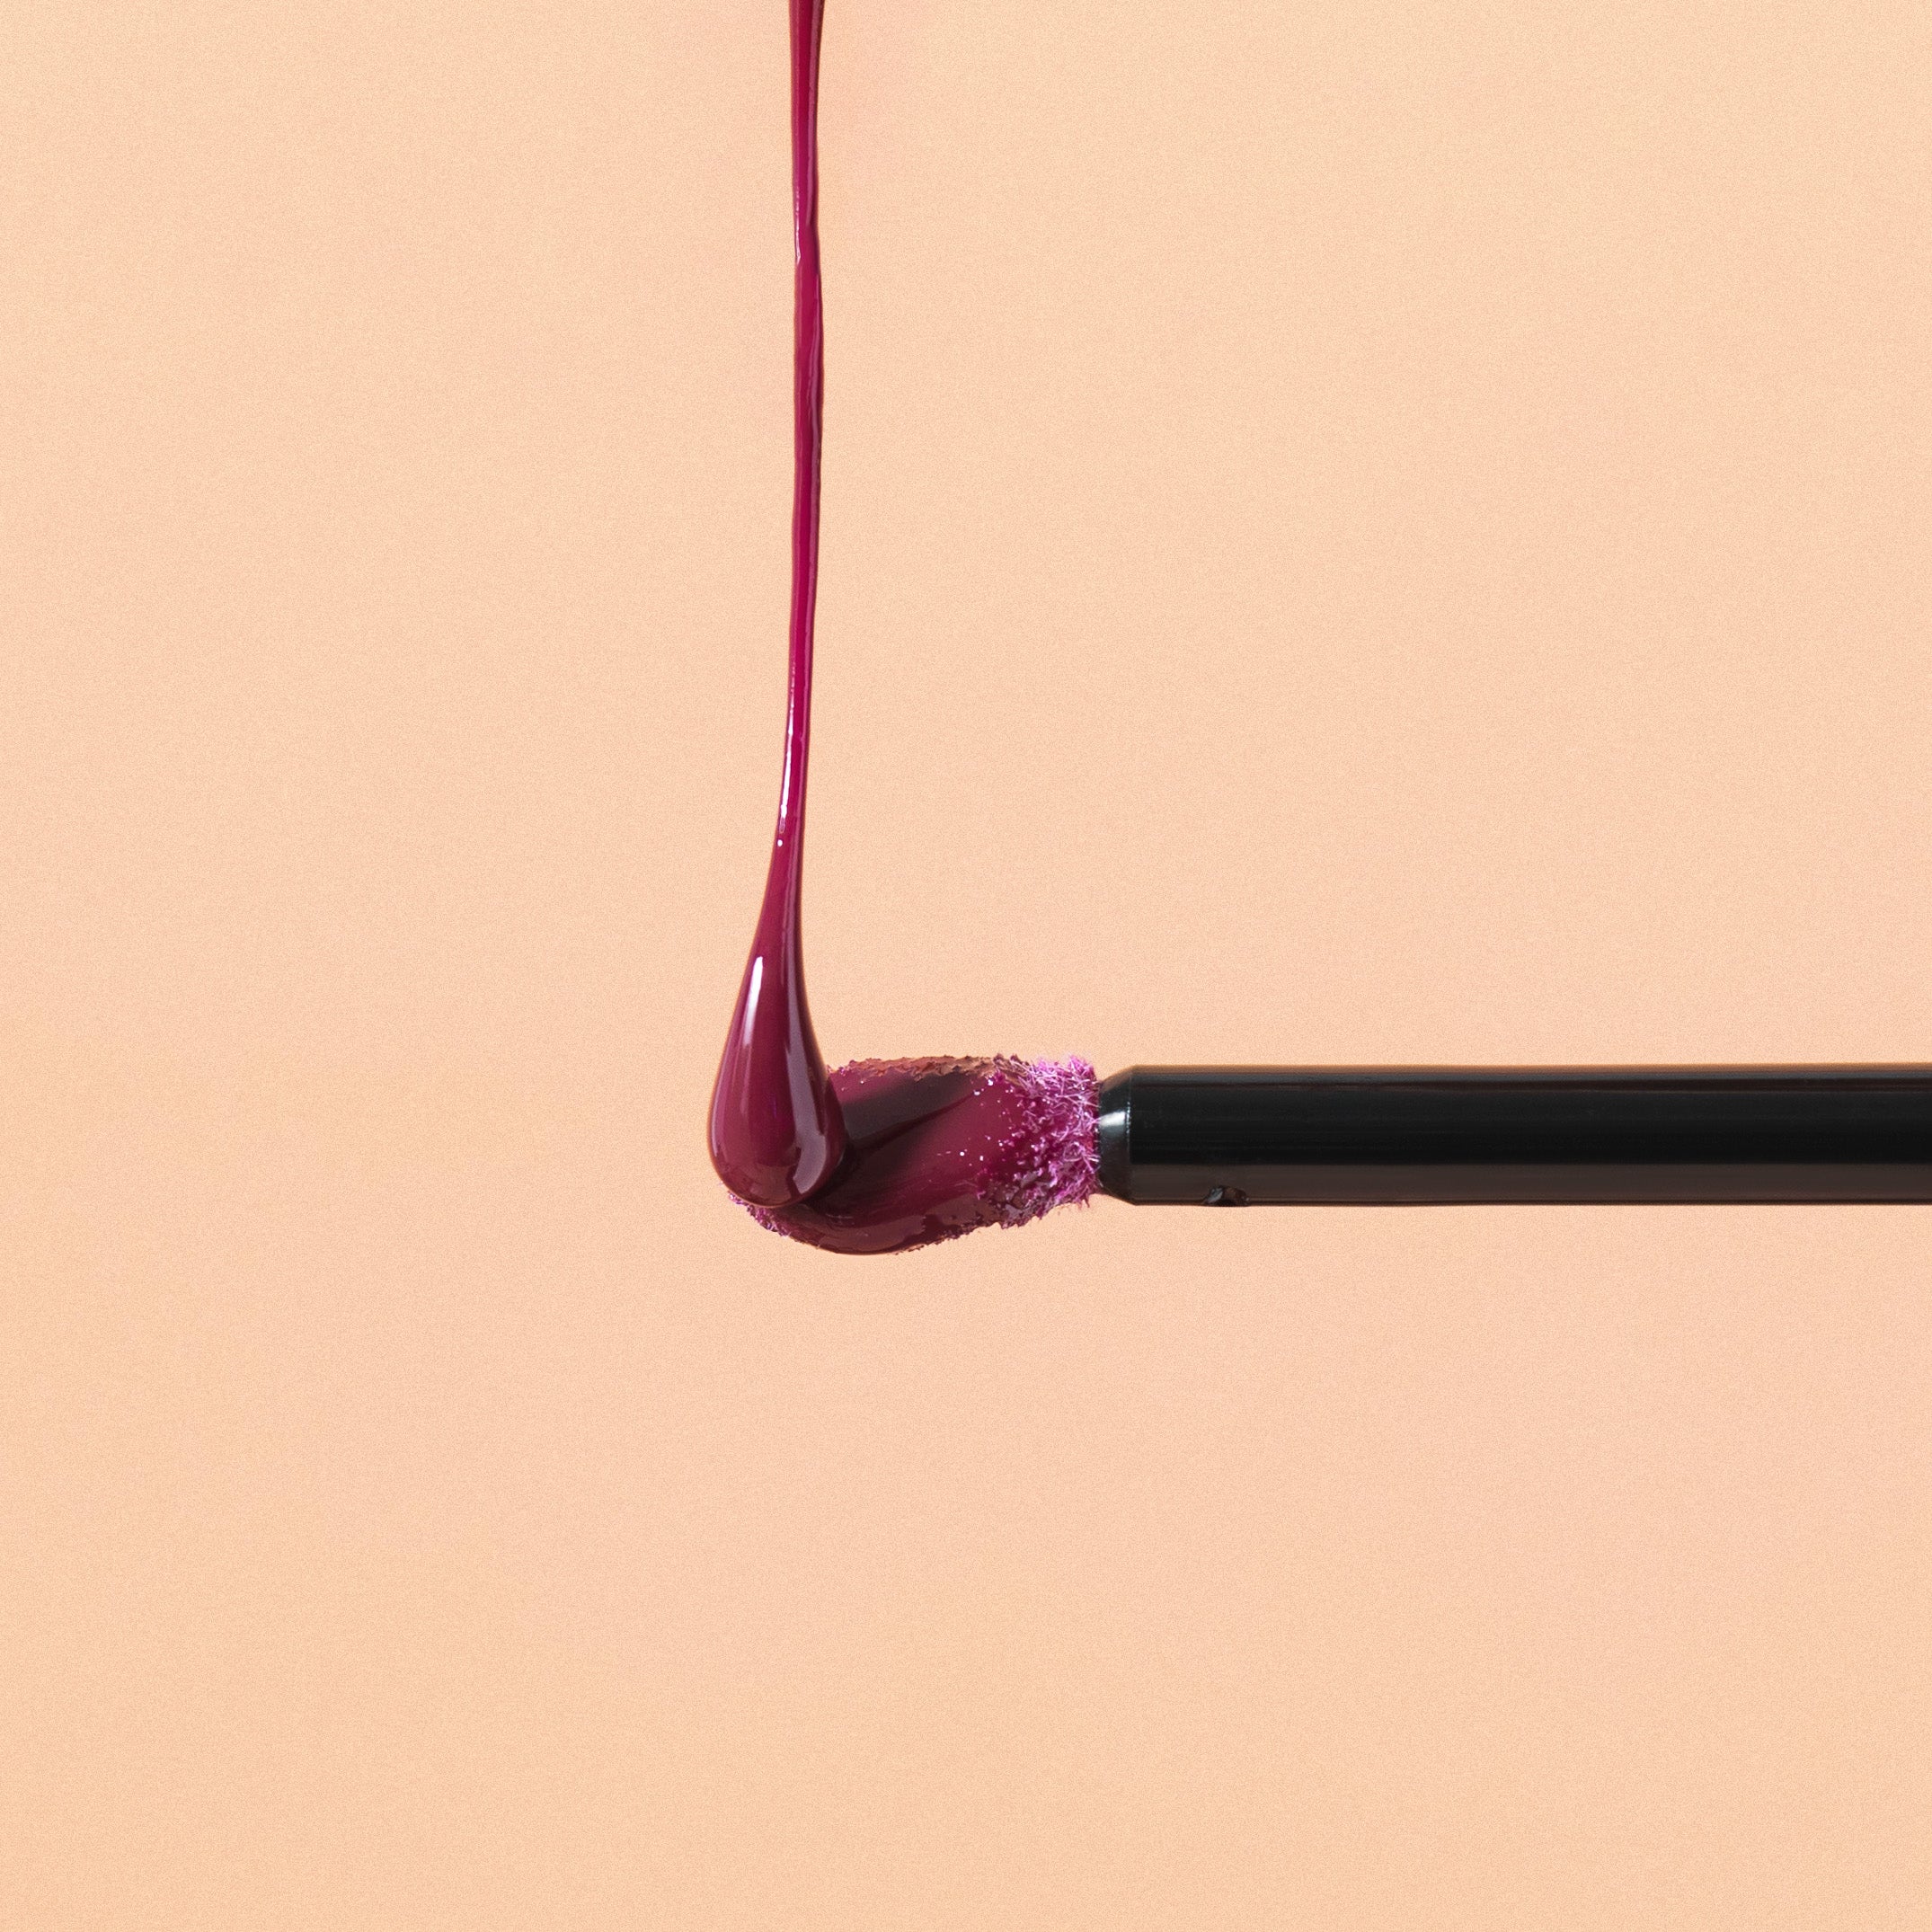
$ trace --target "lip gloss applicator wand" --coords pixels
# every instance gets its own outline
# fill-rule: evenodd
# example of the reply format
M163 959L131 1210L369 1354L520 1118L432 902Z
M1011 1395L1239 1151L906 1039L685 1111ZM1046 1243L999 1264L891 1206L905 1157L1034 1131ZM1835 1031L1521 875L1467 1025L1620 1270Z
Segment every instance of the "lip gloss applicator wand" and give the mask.
M811 1194L778 1204L740 1198L763 1227L811 1245L846 1254L901 1253L990 1226L1017 1227L1099 1193L1141 1205L1932 1202L1932 1067L1882 1065L1697 1068L1136 1067L1100 1082L1084 1059L1032 1062L1000 1057L853 1062L826 1077L846 1137L831 1175Z
M813 1246L848 1254L904 1252L990 1226L1018 1227L1101 1192L1134 1203L1291 1203L1932 1201L1932 1066L1559 1068L1141 1067L1101 1082L1085 1059L1029 1061L1008 1056L855 1061L827 1072L806 1002L801 908L821 482L824 332L818 216L817 108L823 0L789 0L794 266L793 586L784 764L764 898L713 1093L708 1139L714 1171L761 1226Z

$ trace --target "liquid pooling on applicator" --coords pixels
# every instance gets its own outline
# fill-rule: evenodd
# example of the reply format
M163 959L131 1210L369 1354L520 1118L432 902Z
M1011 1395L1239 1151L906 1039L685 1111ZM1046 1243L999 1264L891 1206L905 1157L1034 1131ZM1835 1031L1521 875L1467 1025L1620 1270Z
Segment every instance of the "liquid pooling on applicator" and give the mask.
M800 912L819 544L823 388L823 318L817 215L817 97L823 0L791 0L793 182L795 252L794 495L786 737L780 800L763 902L713 1095L709 1147L719 1176L767 1228L845 1254L900 1252L989 1226L1021 1226L1056 1206L1084 1201L1095 1189L1095 1070L1084 1061L1031 1063L1008 1058L856 1061L827 1077L805 997Z
M1085 1201L1095 1190L1095 1073L1085 1060L1032 1062L1002 1058L854 1061L830 1077L848 1136L848 1157L831 1181L806 1201L784 1209L751 1208L762 1226L815 1246L850 1254L901 1252L992 1226L1022 1227L1055 1207Z

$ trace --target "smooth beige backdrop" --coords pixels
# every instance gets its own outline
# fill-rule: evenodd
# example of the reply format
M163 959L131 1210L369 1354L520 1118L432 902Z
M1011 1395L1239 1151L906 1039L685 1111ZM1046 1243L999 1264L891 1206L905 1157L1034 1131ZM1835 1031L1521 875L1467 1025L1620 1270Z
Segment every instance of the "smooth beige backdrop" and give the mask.
M0 1045L0 1921L20 1932L990 1928L1897 1928L1932 1924L1932 1211L1135 1211L1113 1204L891 1263L841 1263L760 1236L710 1180L701 1116L753 913L777 779L789 483L789 250L781 0L312 4L309 0L24 1L3 17L4 948ZM830 378L820 705L808 903L814 1010L834 1056L993 1050L1135 1059L1932 1058L1928 509L1932 465L1932 20L1922 4L831 0L823 83Z

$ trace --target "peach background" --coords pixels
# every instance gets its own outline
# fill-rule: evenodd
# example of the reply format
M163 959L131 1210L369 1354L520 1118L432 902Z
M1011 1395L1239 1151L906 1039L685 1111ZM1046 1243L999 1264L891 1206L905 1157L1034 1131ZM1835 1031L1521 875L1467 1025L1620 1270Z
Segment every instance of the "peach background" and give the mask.
M365 4L175 0L6 9L4 309L4 983L0 1006L0 1919L25 1932L88 1928L1911 1927L1932 1910L1932 1215L1924 1210L1092 1211L890 1264L843 1264L762 1237L709 1183L700 1119L754 908L777 771L789 470L784 8L775 0ZM1931 1058L1927 484L1932 467L1932 24L1919 0L1780 5L832 0L824 82L832 407L809 926L819 1028L834 1054L1001 1050L1131 1059Z

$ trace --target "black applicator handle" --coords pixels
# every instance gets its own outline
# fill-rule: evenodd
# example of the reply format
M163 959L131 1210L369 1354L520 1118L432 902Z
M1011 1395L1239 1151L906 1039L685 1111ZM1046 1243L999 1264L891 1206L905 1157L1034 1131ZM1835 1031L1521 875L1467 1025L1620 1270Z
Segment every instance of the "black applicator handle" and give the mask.
M1099 1174L1103 1192L1139 1203L1932 1202L1932 1065L1675 1068L1133 1068L1099 1087Z

